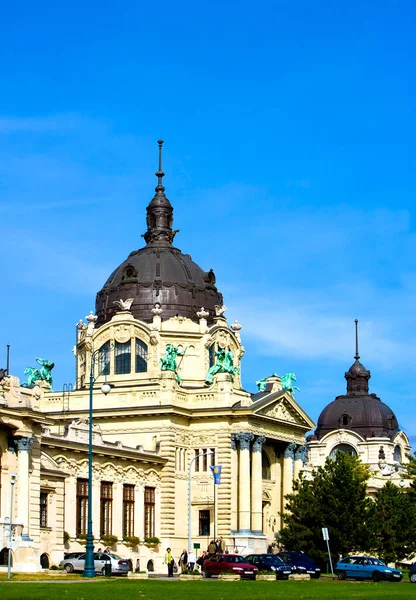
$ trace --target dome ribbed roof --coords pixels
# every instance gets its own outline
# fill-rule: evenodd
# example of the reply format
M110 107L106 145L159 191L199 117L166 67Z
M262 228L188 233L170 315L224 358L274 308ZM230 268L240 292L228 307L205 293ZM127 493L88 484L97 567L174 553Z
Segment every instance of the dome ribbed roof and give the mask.
M134 299L130 309L134 317L146 322L152 321L153 315L152 310L157 302L162 308L162 320L178 315L189 318L196 322L200 319L196 313L203 307L209 312L208 321L212 321L215 314L215 305L223 305L222 295L215 286L215 273L211 270L206 272L195 263L188 254L184 254L177 248L173 247L172 242L177 232L172 230L173 220L173 209L170 201L166 198L162 181L164 174L162 170L162 147L163 141L159 139L159 169L156 174L158 181L155 195L147 207L147 230L143 237L147 244L144 248L132 252L124 262L120 264L110 276L96 298L97 327L109 321L120 310L113 302L120 300Z

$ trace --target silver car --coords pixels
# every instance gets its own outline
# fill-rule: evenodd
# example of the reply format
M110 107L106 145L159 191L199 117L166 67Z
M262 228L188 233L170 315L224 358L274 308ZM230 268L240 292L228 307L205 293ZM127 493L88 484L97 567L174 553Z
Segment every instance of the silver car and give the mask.
M130 568L127 560L113 554L107 553L94 553L94 567L96 572L104 575L106 565L111 564L111 574L127 574ZM64 559L59 563L59 567L63 568L68 574L77 571L84 571L85 565L85 552L75 556L70 556Z

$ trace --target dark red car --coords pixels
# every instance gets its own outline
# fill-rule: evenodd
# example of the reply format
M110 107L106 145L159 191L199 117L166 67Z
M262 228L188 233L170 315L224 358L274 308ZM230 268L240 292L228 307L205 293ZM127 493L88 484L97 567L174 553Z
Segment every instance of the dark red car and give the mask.
M257 568L250 564L241 556L237 554L217 554L205 559L203 566L203 575L208 578L214 575L224 574L228 573L233 574L238 574L243 579L256 579Z

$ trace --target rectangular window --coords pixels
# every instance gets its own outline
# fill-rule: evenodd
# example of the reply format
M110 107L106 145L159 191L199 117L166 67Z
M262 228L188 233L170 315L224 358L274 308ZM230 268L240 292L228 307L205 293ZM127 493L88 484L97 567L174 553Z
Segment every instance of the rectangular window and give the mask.
M210 534L210 511L208 510L200 510L199 513L199 535L202 536L209 536Z
M144 342L137 338L136 337L135 344L135 357L136 363L135 367L136 373L146 372L147 370L148 350L148 346Z
M134 498L135 486L130 484L125 484L123 487L123 536L134 536Z
M76 511L76 534L87 534L88 492L88 479L77 479Z
M155 537L155 488L151 487L145 487L144 500L144 533L145 537Z
M199 470L200 465L199 462L199 456L200 454L199 449L196 449L195 452L195 456L196 458L194 462L195 462L195 472L198 472Z
M215 464L215 449L213 448L210 449L211 453L211 466L214 466Z
M98 373L104 375L108 375L110 372L110 341L108 341L102 345L99 351L98 356Z
M40 527L47 527L47 507L48 493L44 492L40 492Z
M215 360L216 344L212 344L209 349L209 367L211 367L215 364Z
M131 342L130 341L123 343L115 342L115 374L129 374L131 371Z
M203 471L207 471L208 469L208 460L207 449L203 449L203 465L202 469Z
M101 482L100 505L100 535L112 535L112 488L113 484L110 482Z

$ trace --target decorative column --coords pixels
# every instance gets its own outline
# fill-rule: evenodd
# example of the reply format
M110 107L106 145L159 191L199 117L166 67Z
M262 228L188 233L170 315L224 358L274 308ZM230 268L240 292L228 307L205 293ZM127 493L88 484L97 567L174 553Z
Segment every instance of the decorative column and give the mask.
M250 443L254 438L253 434L247 432L237 433L235 438L240 442L239 463L239 518L239 533L250 533L250 518L251 514L250 507Z
M117 536L121 540L123 537L123 482L118 481L113 484L113 502L112 529L111 533Z
M297 445L293 442L289 443L284 452L283 461L283 480L282 493L283 497L282 502L282 513L285 509L285 496L292 493L293 475L293 469L294 453Z
M135 493L134 497L135 501L134 510L134 535L138 537L143 541L145 536L144 525L144 486L140 483L135 484Z
M94 539L100 539L101 535L101 473L94 473L93 480L92 491L94 500L92 504L93 535Z
M232 434L231 437L231 528L230 526L231 532L237 531L238 527L238 461L237 442L235 434Z
M29 450L33 441L33 437L22 437L20 438L16 438L14 441L18 449L18 473L19 477L18 481L17 506L17 517L23 526L22 540L27 541L31 541L29 534Z
M262 534L262 454L262 447L266 440L265 436L257 436L254 441L252 447L251 496L251 530L257 534Z
M294 467L293 478L296 479L298 478L305 459L306 446L304 445L300 445L295 452L294 457Z

